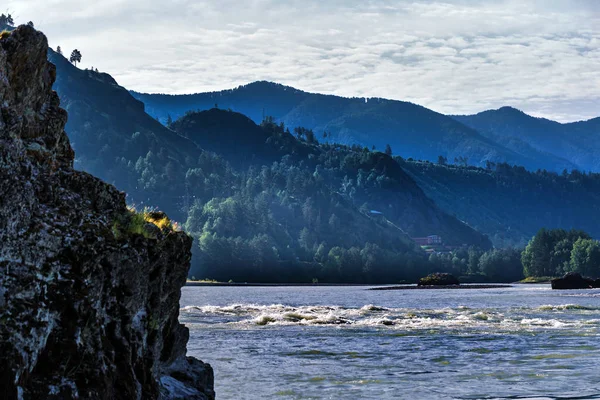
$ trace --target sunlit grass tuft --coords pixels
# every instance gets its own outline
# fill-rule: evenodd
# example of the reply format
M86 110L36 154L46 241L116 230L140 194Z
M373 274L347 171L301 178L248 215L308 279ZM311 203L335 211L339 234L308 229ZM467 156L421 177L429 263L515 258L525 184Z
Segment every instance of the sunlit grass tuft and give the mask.
M149 228L148 224L152 224L162 231L180 231L179 225L171 221L166 214L146 207L141 211L138 212L134 206L127 206L127 213L116 219L113 224L112 229L114 235L117 239L133 235L140 235L146 238L156 239L156 234Z

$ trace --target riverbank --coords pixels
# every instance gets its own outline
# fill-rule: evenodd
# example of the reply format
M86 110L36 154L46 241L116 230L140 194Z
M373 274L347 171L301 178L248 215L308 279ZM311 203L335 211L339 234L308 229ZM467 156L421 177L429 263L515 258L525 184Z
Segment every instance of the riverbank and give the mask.
M541 277L528 277L516 283L525 284L550 284L552 279L555 279L559 277L553 277L543 276Z
M191 281L187 281L186 286L195 287L203 286L214 287L364 287L368 290L408 290L447 289L488 289L509 288L513 285L503 284L475 284L427 286L407 285L401 285L391 286L388 284L383 284L379 285L373 284L332 283L320 283L316 284L310 283L245 283L223 282L213 282Z
M360 286L368 287L379 286L388 286L390 285L385 285L342 283L250 283L228 282L213 282L191 281L187 281L185 286L200 286L223 287L325 287L330 286L337 287Z
M488 289L511 288L513 285L489 284L469 284L467 285L432 285L422 286L410 285L394 286L378 287L367 289L370 290L420 290L443 289Z

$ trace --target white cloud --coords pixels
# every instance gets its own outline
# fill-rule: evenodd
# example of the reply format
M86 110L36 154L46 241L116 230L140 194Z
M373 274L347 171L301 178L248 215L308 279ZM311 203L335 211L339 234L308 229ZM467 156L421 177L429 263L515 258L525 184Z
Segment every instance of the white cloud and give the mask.
M61 45L64 50L78 48L83 52L83 66L93 66L110 73L125 87L146 92L186 93L230 88L259 79L275 81L305 90L349 96L384 97L411 101L444 113L472 113L509 104L534 115L565 121L584 119L600 115L600 29L600 2L596 0L494 0L490 1L460 0L451 1L333 0L326 2L314 0L219 0L177 0L171 1L143 0L9 0L7 8L22 22L33 20L48 36L52 46Z

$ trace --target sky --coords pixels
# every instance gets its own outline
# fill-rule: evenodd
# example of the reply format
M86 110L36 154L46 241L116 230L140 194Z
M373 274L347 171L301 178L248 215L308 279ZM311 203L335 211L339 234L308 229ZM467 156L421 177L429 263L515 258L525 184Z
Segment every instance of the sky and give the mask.
M59 45L66 54L76 47L83 54L81 68L92 66L110 74L124 87L141 92L181 94L229 89L258 80L273 81L307 91L353 97L378 97L410 101L446 114L469 114L504 106L513 106L533 115L565 122L600 117L600 0L319 0L93 0L8 0L7 9L19 24L31 21L46 34L52 47Z

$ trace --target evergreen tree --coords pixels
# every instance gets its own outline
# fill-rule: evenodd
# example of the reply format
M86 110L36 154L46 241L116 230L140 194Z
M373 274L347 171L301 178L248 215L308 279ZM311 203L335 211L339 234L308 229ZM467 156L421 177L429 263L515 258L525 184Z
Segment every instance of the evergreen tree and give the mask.
M78 62L81 62L82 56L80 51L76 49L74 49L71 54L69 61L72 63L76 66Z
M8 29L14 27L14 22L13 18L11 14L6 15L1 13L0 18L0 30Z
M385 154L389 156L393 156L391 155L393 154L391 146L388 144L386 144L385 149Z

